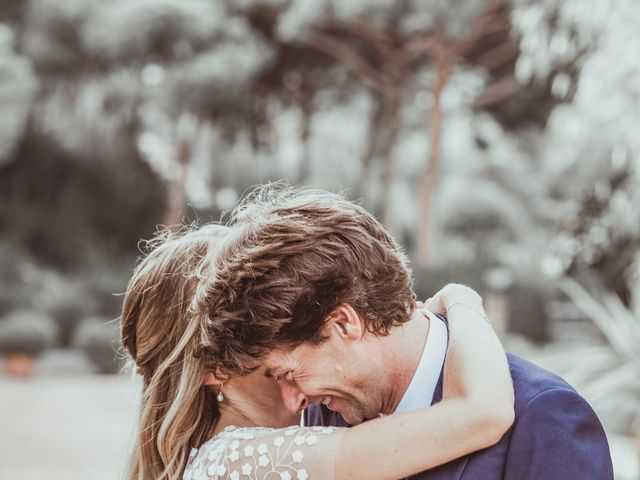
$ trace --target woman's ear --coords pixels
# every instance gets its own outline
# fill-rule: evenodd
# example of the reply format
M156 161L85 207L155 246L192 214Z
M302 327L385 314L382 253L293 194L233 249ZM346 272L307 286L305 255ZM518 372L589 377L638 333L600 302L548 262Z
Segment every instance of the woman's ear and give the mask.
M335 308L330 315L330 319L329 320L332 330L342 338L348 340L360 340L363 336L365 331L363 322L354 308L348 304L342 304Z
M205 374L203 381L203 385L207 386L214 385L220 385L221 383L214 375L214 374L210 372Z
M218 371L216 372L207 372L204 377L203 381L203 385L208 386L222 386L229 376Z

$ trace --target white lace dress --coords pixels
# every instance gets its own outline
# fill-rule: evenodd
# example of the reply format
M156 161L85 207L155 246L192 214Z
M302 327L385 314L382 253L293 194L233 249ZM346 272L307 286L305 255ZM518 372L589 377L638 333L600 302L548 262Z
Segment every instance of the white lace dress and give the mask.
M283 429L228 427L198 448L192 451L182 480L328 480L333 478L335 458L344 429L328 427L303 427L294 426Z

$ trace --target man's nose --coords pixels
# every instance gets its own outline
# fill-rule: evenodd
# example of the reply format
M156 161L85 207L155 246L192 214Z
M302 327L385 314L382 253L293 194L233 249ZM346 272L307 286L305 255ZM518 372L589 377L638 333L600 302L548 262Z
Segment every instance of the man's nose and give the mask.
M293 413L298 413L307 407L309 403L307 396L295 385L291 382L282 379L279 383L281 394L286 408Z

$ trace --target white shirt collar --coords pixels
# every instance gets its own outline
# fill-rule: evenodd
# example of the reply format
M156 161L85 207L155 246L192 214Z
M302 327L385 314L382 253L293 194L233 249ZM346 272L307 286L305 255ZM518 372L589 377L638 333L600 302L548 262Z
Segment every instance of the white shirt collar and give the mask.
M394 413L400 413L419 409L431 405L436 387L444 364L448 342L448 331L443 321L427 310L422 310L430 320L429 332L422 355L411 382Z

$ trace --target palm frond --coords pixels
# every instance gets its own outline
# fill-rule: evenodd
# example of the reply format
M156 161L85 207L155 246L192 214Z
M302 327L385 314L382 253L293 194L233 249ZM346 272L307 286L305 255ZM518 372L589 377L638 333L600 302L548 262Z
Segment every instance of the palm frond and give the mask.
M574 304L598 329L605 341L601 344L581 346L564 349L565 360L562 372L567 380L575 386L589 401L597 412L605 419L630 433L640 434L640 316L625 306L617 296L609 292L602 292L597 298L576 281L566 277L560 283L560 287Z

